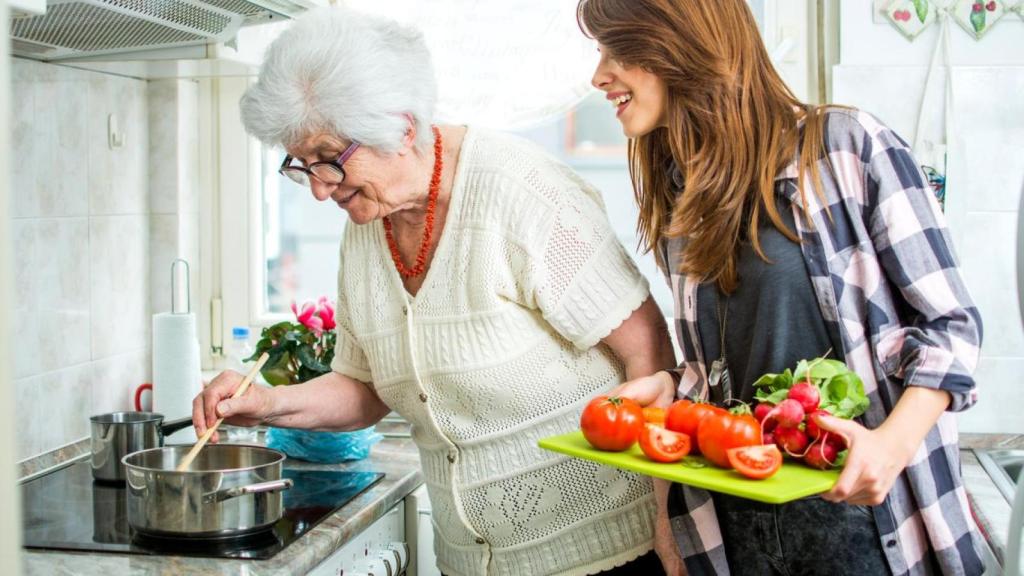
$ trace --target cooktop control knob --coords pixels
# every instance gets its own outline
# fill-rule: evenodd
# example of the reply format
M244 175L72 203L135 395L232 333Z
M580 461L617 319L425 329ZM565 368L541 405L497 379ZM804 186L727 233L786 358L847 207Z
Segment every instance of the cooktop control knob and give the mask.
M399 574L404 573L408 568L410 555L408 545L406 542L392 542L386 547L384 554L392 554L394 561L393 565L396 567L396 572Z

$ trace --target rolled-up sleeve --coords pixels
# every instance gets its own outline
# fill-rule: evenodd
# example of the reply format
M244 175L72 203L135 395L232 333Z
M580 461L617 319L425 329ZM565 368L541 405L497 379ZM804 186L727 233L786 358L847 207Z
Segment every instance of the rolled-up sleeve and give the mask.
M979 312L969 295L959 269L942 212L916 161L905 143L891 131L885 129L872 135L865 176L870 210L867 221L878 258L888 280L899 292L907 306L901 307L900 327L881 334L878 349L882 365L888 374L901 379L906 386L917 386L948 391L952 398L949 410L958 411L971 407L977 399L973 375L980 353L982 326Z

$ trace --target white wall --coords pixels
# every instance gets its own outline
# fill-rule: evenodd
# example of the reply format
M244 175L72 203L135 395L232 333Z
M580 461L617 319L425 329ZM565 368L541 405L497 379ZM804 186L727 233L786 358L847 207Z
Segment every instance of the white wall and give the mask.
M982 314L985 330L982 355L976 374L980 398L977 406L959 416L962 431L1024 433L1024 420L1004 408L1024 403L1024 388L1019 381L1024 371L1024 338L1016 296L1015 260L1017 205L1024 183L1024 60L1024 20L1010 14L996 24L982 40L976 41L952 22L950 31L954 97L954 130L949 159L946 214L967 285ZM912 143L927 69L938 34L935 24L911 43L884 21L876 23L867 2L843 2L841 17L841 64L834 70L833 91L835 102L856 105L876 115Z

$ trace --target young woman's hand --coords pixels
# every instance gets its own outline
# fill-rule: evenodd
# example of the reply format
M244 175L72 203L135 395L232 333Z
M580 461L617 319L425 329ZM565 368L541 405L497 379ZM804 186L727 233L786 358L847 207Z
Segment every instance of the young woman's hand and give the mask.
M833 489L821 496L826 499L836 502L844 501L850 504L874 506L880 504L886 497L897 477L911 461L930 429L936 424L951 402L951 397L947 391L910 385L906 388L893 410L878 428L870 430L853 421L829 417L817 417L820 427L828 431L842 434L848 441L849 451L843 471Z
M905 440L890 437L888 430L881 428L871 431L855 421L826 416L815 416L816 421L822 430L841 435L847 440L849 452L843 469L837 482L830 491L822 494L822 498L834 502L845 502L852 505L876 506L883 502L896 479L903 471L914 453L907 449Z
M675 384L673 379L666 371L658 371L651 375L634 379L623 383L607 394L611 396L620 396L634 400L643 407L652 407L667 408L675 400Z

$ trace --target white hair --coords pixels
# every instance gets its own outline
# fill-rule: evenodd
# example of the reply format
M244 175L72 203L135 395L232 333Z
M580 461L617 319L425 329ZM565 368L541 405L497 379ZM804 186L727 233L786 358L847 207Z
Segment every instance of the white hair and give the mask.
M240 102L242 119L247 131L264 143L288 147L312 135L324 132L386 152L398 151L408 126L406 115L412 116L416 129L416 147L423 150L432 145L433 137L430 129L437 97L437 87L429 52L419 31L388 19L339 6L314 10L297 19L268 48L257 82L246 91Z

